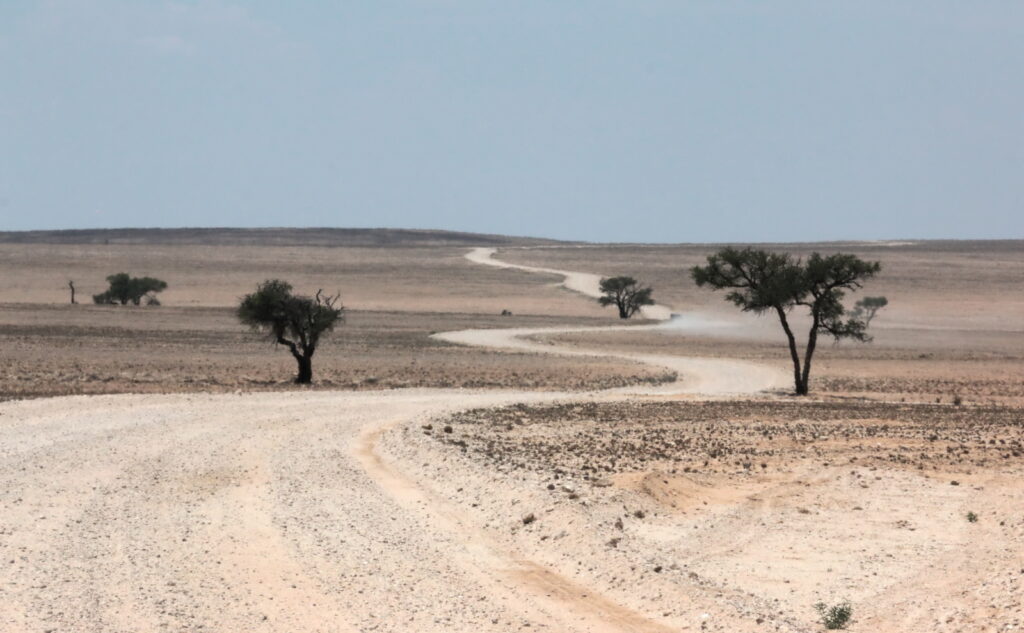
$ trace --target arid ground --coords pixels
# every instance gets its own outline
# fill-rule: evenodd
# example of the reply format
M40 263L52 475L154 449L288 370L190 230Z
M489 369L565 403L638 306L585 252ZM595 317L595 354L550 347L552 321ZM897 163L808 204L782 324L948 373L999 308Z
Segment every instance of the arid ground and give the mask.
M821 345L808 398L791 396L787 353L776 322L736 312L721 296L693 287L686 271L716 247L574 244L432 232L211 230L0 234L0 631L62 632L411 631L819 631L816 602L851 604L854 632L1019 631L1024 619L1024 242L925 242L770 245L796 253L842 250L882 262L884 272L864 292L891 301L872 324L873 344ZM291 385L294 363L284 351L237 324L232 311L239 297L269 277L288 279L299 291L340 291L348 318L317 354L312 388ZM589 296L599 275L629 274L651 283L660 305L626 325ZM106 275L121 271L168 280L161 307L90 306ZM75 280L80 305L69 305L67 281Z

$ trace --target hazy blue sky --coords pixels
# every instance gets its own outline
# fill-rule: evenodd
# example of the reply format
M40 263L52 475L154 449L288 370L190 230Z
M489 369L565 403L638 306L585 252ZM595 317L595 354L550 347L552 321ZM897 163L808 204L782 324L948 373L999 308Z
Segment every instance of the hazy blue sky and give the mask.
M457 1L412 1L0 0L0 230L138 226L312 226L437 228L608 241L754 241L831 239L1024 237L1024 1L829 2Z

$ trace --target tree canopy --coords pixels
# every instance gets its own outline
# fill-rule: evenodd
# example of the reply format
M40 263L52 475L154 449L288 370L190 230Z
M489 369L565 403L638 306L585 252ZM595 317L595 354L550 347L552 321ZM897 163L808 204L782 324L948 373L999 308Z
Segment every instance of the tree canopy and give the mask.
M618 309L619 317L624 320L632 317L642 306L655 304L652 296L653 290L649 287L642 287L636 279L626 276L600 279L600 290L603 294L598 300L601 306L615 305Z
M344 319L344 308L338 304L339 295L330 296L318 291L314 297L293 294L291 283L276 279L271 279L259 284L256 291L243 297L237 310L237 316L242 323L269 336L274 342L286 346L298 363L297 383L308 383L312 381L312 360L322 335L333 330L336 324Z
M706 265L693 267L690 274L698 286L727 291L726 298L742 310L762 314L768 311L776 312L787 338L793 363L796 394L808 394L811 363L819 331L831 336L837 341L846 338L864 342L871 340L866 331L869 323L854 314L847 314L842 302L846 292L860 289L863 282L875 276L881 269L879 262L867 262L853 255L840 253L824 256L815 252L802 261L787 254L749 248L739 249L727 247L708 257ZM801 360L788 316L797 305L807 308L811 321L804 356Z
M155 295L168 287L167 282L151 277L132 277L127 273L122 272L111 275L106 278L109 285L108 290L93 296L94 304L115 304L126 305L130 302L134 305L139 305L145 297L148 304L158 304Z

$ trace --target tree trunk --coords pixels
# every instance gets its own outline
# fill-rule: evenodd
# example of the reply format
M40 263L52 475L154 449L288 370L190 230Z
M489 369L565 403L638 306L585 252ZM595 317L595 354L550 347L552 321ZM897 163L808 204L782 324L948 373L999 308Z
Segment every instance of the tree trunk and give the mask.
M780 306L776 306L776 310L783 328L787 337L792 360L794 368L794 373L795 391L797 395L807 395L808 391L801 370L801 364L798 350L797 349L795 337L788 323L784 309Z
M307 348L304 341L301 353L298 345L282 336L278 335L277 340L279 344L286 345L293 356L296 360L298 367L298 373L294 382L297 384L308 384L312 382L312 358L316 348Z
M298 384L308 384L312 382L312 364L310 355L297 355L295 356L298 366L298 373L294 383Z
M802 379L802 384L803 392L798 395L807 395L809 392L809 378L812 359L816 346L817 334L820 322L817 312L813 317L813 321L811 329L809 333L807 347L805 352Z
M618 303L618 310L620 319L628 319L630 315L628 314L627 307L624 303Z
M70 302L72 305L76 304L75 289L73 280L68 282L70 290Z

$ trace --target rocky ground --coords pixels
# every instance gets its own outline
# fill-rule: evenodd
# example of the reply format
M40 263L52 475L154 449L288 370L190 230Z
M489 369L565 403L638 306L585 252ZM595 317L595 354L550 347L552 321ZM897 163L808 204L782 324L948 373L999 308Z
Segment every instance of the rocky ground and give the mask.
M739 469L756 473L785 466L793 460L815 459L860 465L910 468L924 471L1024 465L1024 411L1014 407L890 404L862 402L783 402L766 400L693 403L662 402L584 403L542 407L520 406L497 410L471 410L456 415L444 424L453 431L435 434L439 440L462 447L490 461L494 467L507 472L518 469L540 470L587 479L640 470L656 469L695 474L727 474Z
M747 400L718 402L574 402L464 411L421 428L408 428L386 445L404 464L480 524L529 556L644 613L659 613L674 630L815 630L814 603L851 601L857 631L1010 631L1024 625L1024 493L1018 483L1024 471L1024 413L1020 408ZM465 473L453 485L451 472Z

